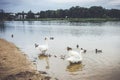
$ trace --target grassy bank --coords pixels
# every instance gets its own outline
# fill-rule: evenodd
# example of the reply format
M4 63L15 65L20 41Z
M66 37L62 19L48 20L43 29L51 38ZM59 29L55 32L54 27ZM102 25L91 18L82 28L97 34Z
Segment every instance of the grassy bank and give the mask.
M74 22L98 22L111 21L120 21L120 19L116 18L71 18L67 21Z
M120 21L120 19L118 18L40 18L38 19L17 19L14 21L52 21L61 20L71 22L98 22L111 21Z

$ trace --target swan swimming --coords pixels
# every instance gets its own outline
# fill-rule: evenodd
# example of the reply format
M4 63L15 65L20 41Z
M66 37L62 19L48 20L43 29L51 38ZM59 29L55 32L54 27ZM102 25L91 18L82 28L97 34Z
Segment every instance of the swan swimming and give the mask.
M48 45L47 38L45 38L45 44L43 45L39 45L35 43L35 48L41 51L42 54L45 54L48 49Z
M81 52L73 51L72 48L68 47L67 46L68 56L69 56L66 60L70 62L71 63L77 63L82 62L82 57Z

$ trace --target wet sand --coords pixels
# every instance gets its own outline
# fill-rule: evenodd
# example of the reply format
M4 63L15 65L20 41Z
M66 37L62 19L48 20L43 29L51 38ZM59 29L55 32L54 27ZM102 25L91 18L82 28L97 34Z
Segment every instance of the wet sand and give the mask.
M20 48L18 48L12 43L5 41L7 40L1 39L0 40L0 80L50 80L50 77L46 76L48 77L45 76L41 73L37 71L36 70L35 65L32 64L32 62L30 62L27 58L19 49Z

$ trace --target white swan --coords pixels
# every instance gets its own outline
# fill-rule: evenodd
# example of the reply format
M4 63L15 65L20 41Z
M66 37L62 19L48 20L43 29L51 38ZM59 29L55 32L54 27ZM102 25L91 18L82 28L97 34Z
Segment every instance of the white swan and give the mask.
M35 43L35 48L41 51L42 54L45 54L48 49L48 45L47 38L45 38L45 44L43 45L39 45Z
M77 63L82 62L82 57L81 52L77 52L72 50L72 48L68 47L67 48L69 58L68 56L67 61L69 61L71 63Z

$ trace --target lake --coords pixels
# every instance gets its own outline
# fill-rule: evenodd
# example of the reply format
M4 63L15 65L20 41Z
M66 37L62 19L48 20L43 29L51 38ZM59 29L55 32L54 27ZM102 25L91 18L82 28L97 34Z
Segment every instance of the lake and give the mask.
M37 70L44 71L46 71L49 75L53 77L57 77L60 80L120 80L119 73L120 75L120 22L118 21L112 22L77 22L57 21L6 21L4 22L0 22L0 38L3 38L13 43L18 47L19 47L21 51L25 53L32 62L34 59L38 59L36 61L37 66ZM67 49L66 49L68 46L73 48L73 50L77 51L81 50L76 48L77 43L79 46L79 48L83 48L87 50L87 52L82 54L83 58L82 64L76 64L70 65L65 59L61 59L61 55L68 55ZM44 39L45 37L49 38L50 37L54 37L54 39L52 40L48 39L48 44L49 48L46 54L51 54L51 57L39 57L40 51L36 49L35 48L34 44L36 43L40 44L44 44ZM95 49L99 49L103 51L102 52L97 54L95 53ZM12 39L11 34L15 35Z

